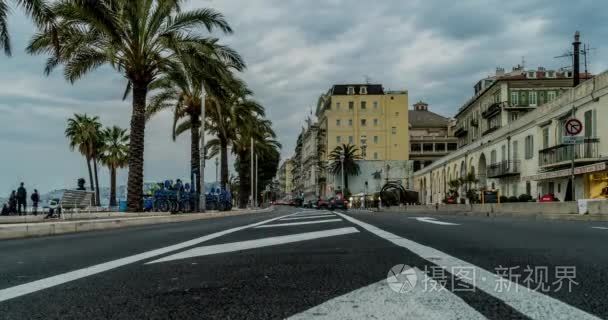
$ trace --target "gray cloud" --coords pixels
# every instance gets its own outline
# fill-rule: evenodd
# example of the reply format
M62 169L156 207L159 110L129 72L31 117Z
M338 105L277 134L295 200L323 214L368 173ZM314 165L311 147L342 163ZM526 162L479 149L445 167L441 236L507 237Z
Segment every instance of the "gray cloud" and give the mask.
M318 96L334 83L363 81L366 75L392 89L409 89L411 104L422 98L431 104L431 109L449 117L471 96L475 81L492 73L497 66L508 68L519 63L524 55L528 67L544 66L554 68L567 65L569 61L552 58L569 49L574 30L581 30L584 42L589 42L597 49L591 57L591 71L597 73L608 67L600 53L606 50L603 40L608 34L602 15L608 5L590 0L575 1L483 0L456 1L426 0L390 0L374 2L335 0L318 1L294 0L289 1L273 0L240 1L234 0L192 0L190 7L213 7L224 13L235 30L235 34L221 39L241 52L250 67L242 76L255 92L255 98L264 104L283 145L282 157L291 156L297 136ZM4 194L21 179L46 189L73 184L76 177L86 175L86 167L80 156L69 151L63 133L66 118L76 111L99 115L104 123L129 126L130 104L120 100L125 80L110 68L104 68L71 86L63 79L60 68L49 77L41 75L45 58L28 56L21 52L33 31L32 24L17 11L10 19L15 54L12 58L0 57L0 147L2 151L0 171L0 194ZM146 180L152 181L167 177L188 175L188 140L185 136L174 143L169 138L170 114L162 114L149 123L146 133L145 168ZM206 176L211 180L216 176L213 162L207 164ZM102 184L107 184L107 172L102 171Z

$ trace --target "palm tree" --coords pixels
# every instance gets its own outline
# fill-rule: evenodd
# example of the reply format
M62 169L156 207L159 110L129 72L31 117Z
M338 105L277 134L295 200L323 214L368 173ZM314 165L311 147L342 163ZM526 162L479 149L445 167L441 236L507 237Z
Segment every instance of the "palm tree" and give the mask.
M72 83L91 71L103 65L108 64L122 74L128 81L124 96L132 93L132 111L130 127L128 192L128 210L133 211L142 211L144 138L146 121L146 107L149 85L176 61L176 52L187 51L195 51L206 52L212 43L216 43L217 39L203 37L200 31L205 29L210 32L217 28L226 33L232 32L223 15L211 9L180 10L181 0L164 1L158 0L99 0L95 1L75 0L64 0L54 4L51 8L55 15L54 23L56 32L47 32L43 30L34 35L27 49L31 54L50 54L45 70L47 74L60 64L65 65L64 72L65 78ZM227 59L233 52L227 48L222 54Z
M16 4L24 8L26 14L32 17L34 21L40 28L44 28L48 30L49 29L44 26L52 20L52 15L44 0L13 0ZM9 8L7 0L0 0L0 45L6 56L11 56L12 52L10 41L10 37L8 29L7 17L8 19Z
M91 190L96 192L95 203L99 206L99 194L97 176L97 158L99 147L101 125L99 121L98 117L90 117L85 114L74 114L73 118L68 119L67 127L65 131L65 135L69 140L69 146L72 151L76 149L85 157L87 164L89 175L90 186ZM95 170L95 181L93 178L93 171L91 167L91 161L93 162Z
M209 110L209 102L212 98L211 94L219 93L217 86L221 85L229 75L230 62L218 55L215 45L209 47L208 58L200 52L195 52L196 55L194 59L190 56L182 53L178 62L170 67L161 77L153 82L149 87L157 92L150 100L147 110L148 119L162 110L173 109L173 120L172 137L173 141L184 132L190 131L191 143L191 177L194 178L194 173L201 175L200 148L201 120L203 103ZM201 189L200 178L191 183L196 186L197 193ZM238 54L234 53L233 60L240 61ZM237 68L243 68L244 64L240 64ZM219 48L220 52L225 48Z
M329 159L331 162L329 168L333 175L342 175L342 168L341 155L344 155L343 165L345 185L343 191L345 196L349 189L348 186L348 175L356 176L360 174L360 169L359 165L355 160L361 160L361 157L358 153L359 149L355 146L350 144L344 144L336 147L329 155Z
M103 164L110 170L110 207L114 207L117 205L116 196L116 177L117 169L126 167L128 164L129 137L127 130L116 126L105 128L102 132L102 136L103 146L101 150L100 159Z

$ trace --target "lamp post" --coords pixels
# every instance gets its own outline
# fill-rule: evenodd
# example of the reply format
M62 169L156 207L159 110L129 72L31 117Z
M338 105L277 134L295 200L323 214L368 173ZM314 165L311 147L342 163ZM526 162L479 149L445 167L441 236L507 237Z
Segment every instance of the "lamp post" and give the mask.
M218 182L219 168L218 169L219 164L219 160L217 156L215 160L216 170L216 183Z
M343 196L345 196L346 192L345 187L345 182L344 169L344 165L345 155L344 150L341 150L340 156L341 168L341 183Z

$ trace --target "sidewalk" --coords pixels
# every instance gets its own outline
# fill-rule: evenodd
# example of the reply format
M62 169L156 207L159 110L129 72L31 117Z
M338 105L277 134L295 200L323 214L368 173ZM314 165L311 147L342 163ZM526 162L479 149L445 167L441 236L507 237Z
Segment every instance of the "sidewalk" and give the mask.
M69 213L64 220L43 220L43 216L20 216L4 217L0 223L0 239L9 239L52 235L79 232L110 229L153 224L177 222L189 221L247 214L270 212L274 210L271 206L270 208L253 210L247 209L234 209L230 211L210 211L203 213L177 214L161 213L121 213L115 212L93 213L83 213L71 215L71 218ZM20 218L18 219L10 219L8 218Z

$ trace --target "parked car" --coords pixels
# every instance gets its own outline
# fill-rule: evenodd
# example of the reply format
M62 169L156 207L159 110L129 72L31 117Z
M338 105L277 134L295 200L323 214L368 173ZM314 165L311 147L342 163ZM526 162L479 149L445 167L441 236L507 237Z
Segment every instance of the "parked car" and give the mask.
M539 199L539 202L552 202L559 201L555 196L553 193L549 193L544 195Z
M319 209L328 209L330 208L330 204L329 199L325 199L319 198L317 201L316 207Z
M338 209L347 210L348 206L348 202L346 199L342 199L334 197L328 199L329 205L328 209L333 210Z

